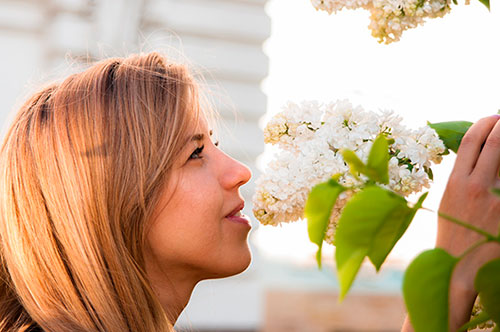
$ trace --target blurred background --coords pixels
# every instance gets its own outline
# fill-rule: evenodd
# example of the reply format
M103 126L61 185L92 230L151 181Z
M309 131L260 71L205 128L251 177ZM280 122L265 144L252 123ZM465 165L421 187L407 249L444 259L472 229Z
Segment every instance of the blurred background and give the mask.
M424 126L426 121L475 120L500 110L500 16L498 2L492 1L490 12L476 0L469 7L460 2L445 18L428 21L423 27L405 32L401 41L390 45L380 45L370 35L368 13L361 11L345 11L333 16L315 10L307 0L0 0L0 121L4 131L14 111L28 94L42 83L78 70L90 61L111 56L123 56L133 52L159 50L179 61L190 63L205 76L204 89L210 93L223 119L219 136L223 150L252 167L254 180L241 189L247 201L246 214L251 215L251 199L254 182L270 158L263 145L262 129L267 119L288 100L314 99L325 102L347 98L369 110L392 109L403 116L408 127ZM179 331L220 332L268 332L399 331L405 312L400 290L403 272L409 261L421 251L432 247L435 239L435 213L421 211L404 237L391 254L385 267L377 275L371 266L365 265L344 303L339 304L337 298L338 285L333 266L333 247L324 251L324 268L318 271L314 259L315 246L308 241L305 221L278 227L260 226L254 220L250 238L254 261L245 273L227 279L204 281L195 288L191 301L176 324ZM426 203L427 208L435 211L455 157L450 156L434 168L435 182Z

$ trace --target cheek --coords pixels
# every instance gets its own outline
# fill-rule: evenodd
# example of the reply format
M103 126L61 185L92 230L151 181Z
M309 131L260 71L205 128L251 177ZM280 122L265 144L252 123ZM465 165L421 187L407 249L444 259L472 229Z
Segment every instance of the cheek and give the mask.
M177 201L175 211L176 218L175 222L179 228L184 230L188 234L193 234L200 240L204 238L203 234L210 235L220 230L223 212L223 197L222 193L218 188L217 183L208 179L204 179L204 181L197 181L185 185Z
M147 236L150 254L149 261L165 273L180 273L184 275L194 273L202 279L229 276L243 271L250 264L251 255L247 244L248 229L224 219L224 215L228 212L228 204L225 200L227 194L217 181L217 177L198 171L195 175L187 174L179 179L178 185L168 201L164 200L162 210L154 222Z
M204 181L187 181L188 179L181 180L178 184L177 188L166 205L156 219L148 234L148 242L152 252L161 263L166 265L187 264L198 264L197 261L205 257L207 253L214 253L224 240L222 215L223 203L222 193L213 182L205 178Z

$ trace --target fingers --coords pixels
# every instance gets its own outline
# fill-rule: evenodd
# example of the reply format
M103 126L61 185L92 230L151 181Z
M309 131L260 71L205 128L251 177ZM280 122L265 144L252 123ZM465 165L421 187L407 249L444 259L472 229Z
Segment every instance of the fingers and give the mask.
M478 159L475 167L473 171L473 175L476 176L481 183L485 183L493 186L498 178L498 173L500 162L500 121L495 123L495 125L489 134L483 147Z
M470 127L463 138L458 150L455 165L453 171L460 175L466 176L472 173L480 155L482 146L495 126L500 117L496 115L481 119Z

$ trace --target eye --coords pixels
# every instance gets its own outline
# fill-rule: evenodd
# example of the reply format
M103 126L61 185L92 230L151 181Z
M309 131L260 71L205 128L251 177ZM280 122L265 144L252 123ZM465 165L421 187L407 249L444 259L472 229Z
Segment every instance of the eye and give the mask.
M200 146L202 147L197 147L190 156L189 159L200 159L202 158L201 154L204 148L204 145Z
M217 147L219 146L219 141L215 141L213 144Z

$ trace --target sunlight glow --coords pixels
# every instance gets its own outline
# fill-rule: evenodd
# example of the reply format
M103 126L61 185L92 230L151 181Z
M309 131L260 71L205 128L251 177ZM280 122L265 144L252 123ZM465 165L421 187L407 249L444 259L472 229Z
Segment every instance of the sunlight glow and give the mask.
M262 85L268 96L268 115L262 120L262 126L270 114L276 113L287 100L298 101L306 99L314 99L325 102L348 98L355 105L359 104L369 110L391 109L403 116L405 125L415 128L425 125L426 121L434 122L458 120L476 121L480 118L496 113L500 106L499 92L500 64L500 9L497 2L492 2L491 12L475 0L468 6L460 3L444 18L430 20L423 26L404 32L401 41L388 45L378 44L367 28L369 22L368 13L362 10L346 11L330 16L325 12L317 12L308 0L271 0L266 10L272 19L272 35L265 45L265 50L270 59L270 74ZM260 226L253 238L262 255L294 262L314 264L315 245L309 242L306 225L304 221L280 227ZM436 213L420 211L406 234L390 255L389 260L406 264L421 251L433 247L436 233ZM447 156L442 164L434 167L435 181L424 206L436 212L450 171L454 161L454 156ZM268 153L260 158L261 167L271 158ZM331 247L325 250L325 255L331 257L333 251Z

